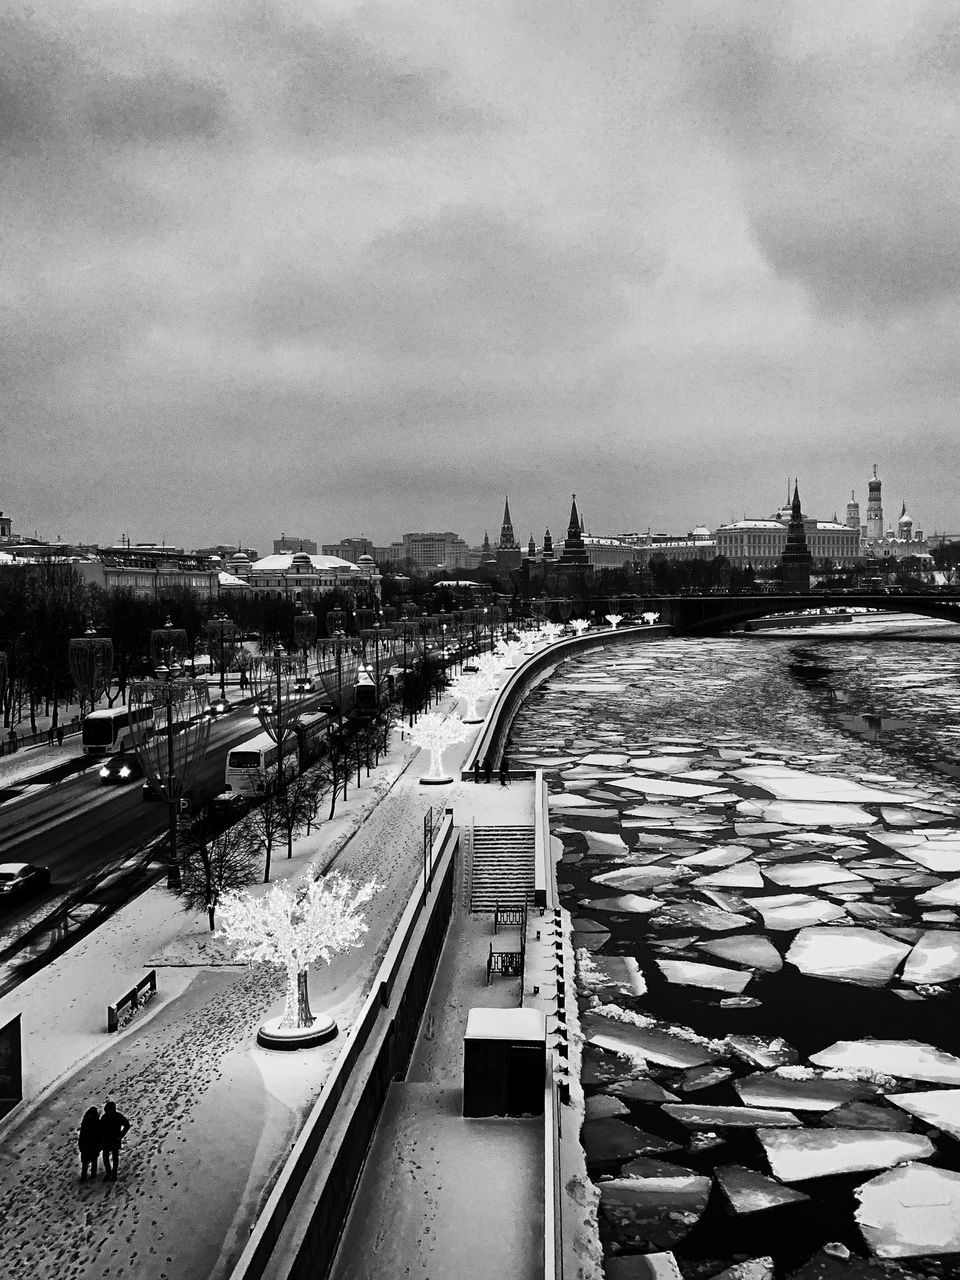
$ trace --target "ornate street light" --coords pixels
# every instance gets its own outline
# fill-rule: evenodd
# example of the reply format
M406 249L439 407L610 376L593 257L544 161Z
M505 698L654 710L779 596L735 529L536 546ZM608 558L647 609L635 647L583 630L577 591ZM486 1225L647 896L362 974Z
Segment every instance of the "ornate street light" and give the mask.
M281 794L287 789L284 765L284 749L287 742L293 738L293 726L298 718L305 691L297 676L295 658L287 653L281 642L277 641L274 648L269 671L265 668L265 676L259 694L261 700L254 707L262 728L277 745L277 791Z
M88 701L92 709L109 687L113 668L114 656L112 640L108 637L98 637L95 628L90 626L82 637L70 638L68 646L68 659L72 678L81 700L80 714L82 719L84 702Z
M317 633L317 621L315 613L311 610L304 609L294 617L294 636L296 644L302 650L303 662L302 677L306 683L305 688L309 685L308 659L308 651L311 645L315 642Z
M186 632L173 627L169 619L165 627L151 632L150 648L155 664L155 678L133 681L128 687L128 702L131 733L138 758L147 781L168 805L168 888L180 888L180 870L177 853L177 817L179 804L205 754L209 738L211 717L207 714L208 690L206 681L182 677L182 659L186 649ZM154 733L158 713L162 713L163 724ZM141 715L147 709L153 710L152 718Z
M217 664L220 676L220 701L226 701L225 679L227 668L233 664L236 654L236 623L222 612L207 622L206 627L209 649Z

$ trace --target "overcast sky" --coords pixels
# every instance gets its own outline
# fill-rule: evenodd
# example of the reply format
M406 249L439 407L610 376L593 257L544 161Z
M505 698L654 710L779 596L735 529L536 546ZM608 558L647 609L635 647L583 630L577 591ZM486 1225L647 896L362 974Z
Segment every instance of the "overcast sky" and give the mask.
M882 0L686 3L682 0L386 0L385 4L296 0L7 0L0 18L0 505L20 531L68 539L267 544L282 531L326 541L363 533L381 543L414 529L455 529L472 542L497 535L506 491L519 539L563 534L574 489L592 532L684 529L773 510L796 474L807 514L829 518L855 491L865 513L867 477L878 463L888 520L903 499L923 529L959 530L957 409L960 386L960 15L955 4Z

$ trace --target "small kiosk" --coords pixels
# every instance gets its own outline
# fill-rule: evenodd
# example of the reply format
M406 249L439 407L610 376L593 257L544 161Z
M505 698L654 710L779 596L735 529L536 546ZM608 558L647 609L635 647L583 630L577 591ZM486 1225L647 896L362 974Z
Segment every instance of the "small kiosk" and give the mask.
M532 1008L492 1008L482 1007L469 1010L464 1040L463 1115L468 1117L538 1115L543 1113L546 1061L546 1031L543 1011Z

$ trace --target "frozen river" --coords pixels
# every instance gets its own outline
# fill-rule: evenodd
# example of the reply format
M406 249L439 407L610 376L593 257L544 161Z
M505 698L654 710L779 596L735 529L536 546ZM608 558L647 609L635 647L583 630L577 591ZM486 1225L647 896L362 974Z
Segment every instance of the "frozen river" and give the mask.
M567 662L530 696L512 730L511 756L543 767L550 783L552 834L562 840L561 893L575 920L585 1044L582 1077L588 1101L582 1139L601 1198L601 1234L607 1256L671 1251L686 1278L712 1277L735 1263L764 1258L749 1275L819 1276L840 1265L843 1275L960 1275L960 652L956 627L880 641L840 636L671 640L613 648Z

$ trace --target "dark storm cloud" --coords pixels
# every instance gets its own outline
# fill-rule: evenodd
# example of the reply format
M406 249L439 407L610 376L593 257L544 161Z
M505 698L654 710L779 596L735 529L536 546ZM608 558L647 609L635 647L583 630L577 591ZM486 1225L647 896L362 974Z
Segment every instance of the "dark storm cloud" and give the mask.
M109 68L97 57L97 50L78 47L37 22L30 11L18 13L8 11L0 17L0 146L16 154L39 153L49 162L57 151L88 141L110 148L119 144L158 145L194 138L215 136L221 125L222 95L201 79L189 79L157 54L151 54L151 64L126 73Z
M918 19L884 31L841 32L835 44L803 39L802 11L791 8L792 22L776 9L719 9L694 30L689 45L697 71L693 86L706 122L730 143L743 175L743 195L759 248L780 276L803 283L822 307L840 313L887 314L955 294L960 284L960 175L955 108L960 44L956 19L902 7Z
M618 288L626 268L600 246L564 241L562 236L480 208L450 208L425 221L405 224L372 240L352 261L325 272L309 262L266 263L249 293L230 303L230 314L262 342L322 340L334 348L362 348L398 361L408 358L454 361L463 371L497 361L553 358L575 350L583 358L590 348L605 344L629 313Z
M5 269L0 287L0 446L18 523L71 537L160 536L201 544L243 535L255 543L294 525L324 540L361 529L384 541L411 527L456 527L472 540L498 521L505 487L519 528L561 532L573 487L582 493L594 531L651 525L675 530L780 502L784 474L799 472L813 508L828 515L876 461L908 491L939 492L940 473L917 443L948 439L960 386L956 251L958 22L946 3L915 9L887 0L765 6L733 0L475 3L464 0L167 0L161 5L14 0L0 21L0 196Z

